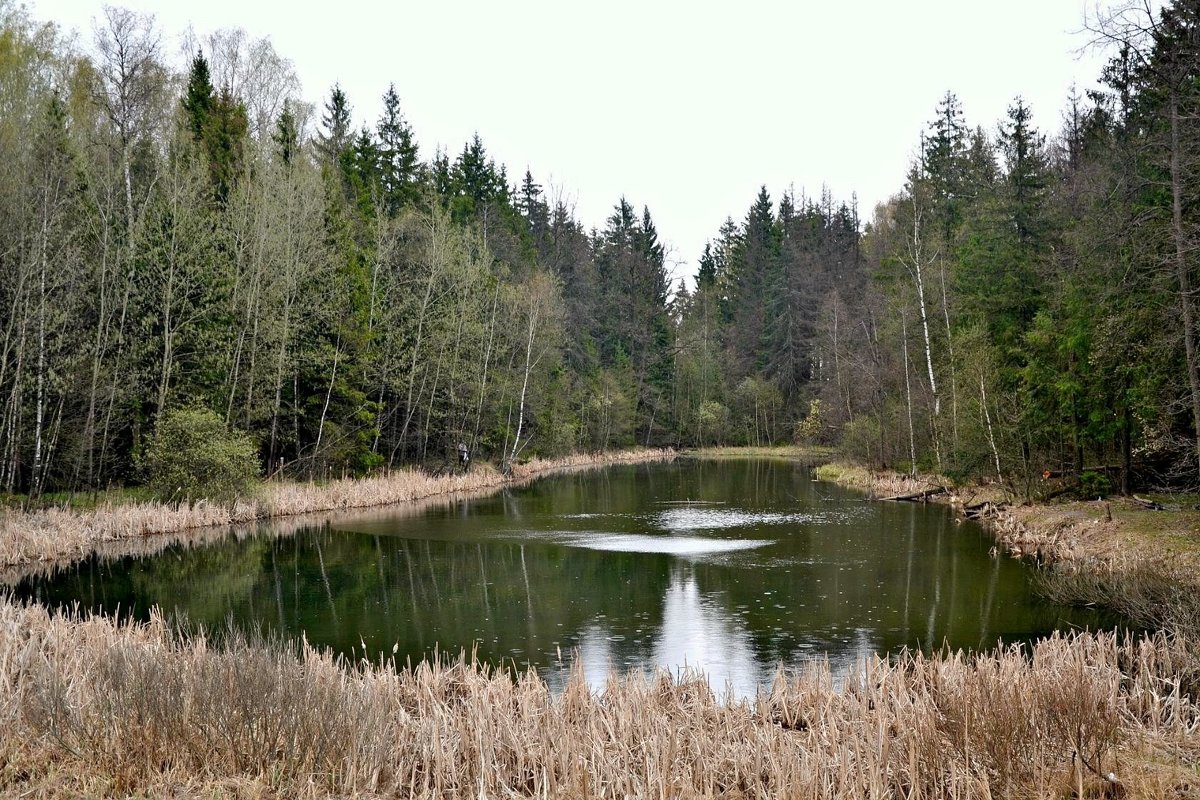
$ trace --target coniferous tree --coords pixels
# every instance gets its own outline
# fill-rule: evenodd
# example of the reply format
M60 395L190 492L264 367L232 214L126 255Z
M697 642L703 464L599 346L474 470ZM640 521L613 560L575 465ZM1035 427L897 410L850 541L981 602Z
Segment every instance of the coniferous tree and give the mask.
M285 102L272 134L272 140L276 147L276 153L283 163L290 166L299 153L300 147L300 134L297 120L290 102Z
M381 188L386 212L389 216L395 216L403 206L417 204L420 193L420 164L417 146L410 126L401 112L399 99L394 84L390 84L383 98L383 112L377 127Z
M208 63L202 52L198 52L192 61L184 97L182 103L187 119L187 125L194 139L198 142L203 140L207 133L214 100L214 88L211 81Z
M351 109L347 96L340 86L335 84L325 105L321 118L321 130L318 134L316 147L323 163L332 167L339 167L343 154L352 142L351 123Z
M929 127L929 132L924 141L920 179L927 183L931 197L931 209L935 222L944 242L951 242L962 217L965 188L965 163L968 145L968 134L960 101L952 92L947 92L937 108L937 115Z

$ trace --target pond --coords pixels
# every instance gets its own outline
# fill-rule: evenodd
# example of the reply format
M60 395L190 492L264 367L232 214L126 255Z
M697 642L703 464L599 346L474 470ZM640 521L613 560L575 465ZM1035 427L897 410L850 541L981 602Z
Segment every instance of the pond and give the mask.
M837 672L865 654L944 647L975 649L1033 639L1067 627L1113 627L1113 621L1088 611L1046 604L1031 591L1032 569L1012 559L988 555L993 543L979 525L958 522L944 505L869 502L859 493L816 480L810 467L782 459L680 460L672 463L615 467L542 479L526 487L419 509L387 509L281 531L269 524L250 536L229 531L200 546L171 545L157 555L89 559L51 576L26 578L13 593L48 604L145 617L154 606L210 628L236 627L295 637L357 657L396 653L399 663L465 650L490 663L534 667L555 684L576 659L593 685L601 685L610 670L702 668L715 688L746 695L771 681L778 665L799 666L814 658L828 658Z

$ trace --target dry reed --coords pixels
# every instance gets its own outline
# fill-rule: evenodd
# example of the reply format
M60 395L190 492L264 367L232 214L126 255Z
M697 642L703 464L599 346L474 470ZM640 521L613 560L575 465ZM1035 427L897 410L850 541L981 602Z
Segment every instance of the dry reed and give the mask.
M861 466L835 462L819 465L815 473L818 478L864 491L873 497L886 497L927 490L937 486L949 486L950 482L946 479L935 476L916 476L888 471L884 472L873 471Z
M1178 645L1164 636L1119 641L1108 635L1053 636L1026 650L1014 647L983 656L913 654L864 660L838 688L826 664L776 678L774 686L748 701L721 700L700 676L614 676L602 692L592 693L578 672L557 695L533 672L514 677L465 660L397 669L391 664L351 663L301 645L261 644L233 635L217 647L200 635L182 636L156 617L147 625L77 617L0 601L0 794L55 796L379 796L425 798L577 797L765 798L1068 797L1083 787L1085 797L1119 793L1135 798L1192 797L1199 788L1200 713L1174 677Z
M258 520L330 511L409 503L432 497L478 492L522 484L542 475L620 464L674 459L674 450L642 449L629 451L576 455L554 459L536 459L514 466L512 474L504 475L483 463L465 473L435 476L412 468L377 477L336 480L325 483L266 482L257 496L238 500L229 505L200 501L190 504L137 503L126 505L104 505L84 512L65 507L30 512L0 511L0 567L43 561L60 561L84 558L104 543L213 527L248 523Z

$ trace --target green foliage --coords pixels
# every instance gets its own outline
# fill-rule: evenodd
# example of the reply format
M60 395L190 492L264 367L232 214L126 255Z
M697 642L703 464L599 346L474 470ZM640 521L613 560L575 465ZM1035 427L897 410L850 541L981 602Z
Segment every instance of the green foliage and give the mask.
M716 401L709 400L701 403L698 410L697 429L697 445L721 445L729 425L730 413L728 408Z
M1079 496L1085 499L1098 499L1106 497L1112 492L1112 484L1110 479L1104 474L1092 471L1086 471L1080 474Z
M575 217L569 203L549 196L529 169L515 187L477 135L456 152L422 155L391 86L372 125L354 131L350 97L333 86L309 136L301 97L276 97L272 109L219 83L232 65L195 54L186 75L170 75L149 22L133 24L122 44L103 32L92 60L20 11L0 16L0 254L0 309L0 491L35 493L127 482L156 415L184 403L205 406L258 442L269 471L321 477L437 460L465 441L478 458L502 458L516 446L526 454L629 445L761 444L838 435L847 454L878 464L916 463L951 474L1025 484L1043 470L1140 461L1131 472L1194 483L1200 408L1193 253L1200 236L1200 184L1188 180L1200 163L1200 86L1195 79L1196 8L1171 2L1153 36L1129 42L1106 71L1107 90L1072 99L1061 135L1041 133L1019 97L994 135L968 123L950 92L939 101L904 187L863 227L854 204L788 191L774 201L764 186L737 220L727 218L704 249L695 283L671 274L668 249L649 210L622 197L597 229Z
M882 459L880 451L880 424L876 418L864 416L849 422L843 427L840 447L847 456L860 463L878 465L882 463Z
M180 408L167 411L160 416L146 453L144 465L150 488L162 499L168 501L207 499L219 501L227 501L252 492L259 470L256 446L244 433L230 430L218 416L210 410L198 408Z
M244 152L249 128L249 121L244 104L226 87L216 94L210 79L208 63L199 52L193 60L188 82L181 103L185 113L186 125L207 161L216 202L223 206L227 203L235 183L243 169Z

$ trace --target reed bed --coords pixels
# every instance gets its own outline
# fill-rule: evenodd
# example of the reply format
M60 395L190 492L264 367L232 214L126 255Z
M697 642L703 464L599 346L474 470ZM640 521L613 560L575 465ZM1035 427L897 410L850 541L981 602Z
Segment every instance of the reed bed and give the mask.
M0 511L0 567L11 567L41 561L62 561L83 559L105 543L222 526L244 524L265 519L414 502L433 497L479 493L507 486L520 485L544 475L620 464L671 460L675 455L673 450L641 449L627 451L575 455L553 459L535 459L515 466L507 476L485 464L476 465L469 472L436 476L416 469L406 469L381 476L319 483L265 482L256 496L225 504L202 501L189 504L139 503L124 505L108 504L82 511L64 507L28 512Z
M400 669L390 663L352 663L299 644L253 642L232 633L217 646L200 634L181 634L158 617L142 625L0 602L0 795L484 798L522 797L949 798L1109 796L1156 798L1195 796L1200 790L1200 711L1175 679L1179 644L1164 636L1119 640L1110 635L1079 634L1045 639L1029 650L1013 647L982 656L913 654L863 660L839 686L821 662L798 674L779 673L772 687L749 701L717 697L701 675L613 676L603 691L591 692L577 671L558 694L533 672L513 676L464 659Z

